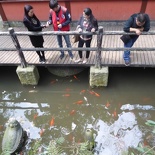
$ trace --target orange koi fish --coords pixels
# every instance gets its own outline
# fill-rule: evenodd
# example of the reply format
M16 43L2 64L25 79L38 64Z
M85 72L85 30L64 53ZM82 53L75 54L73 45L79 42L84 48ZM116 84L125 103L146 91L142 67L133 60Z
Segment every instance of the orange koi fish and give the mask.
M80 80L74 75L73 77L77 80Z
M53 116L50 122L50 126L54 126L54 118Z
M107 101L105 106L108 108L110 105L109 101Z
M55 80L53 80L49 83L53 84L57 81Z
M67 97L71 96L69 95L71 94L65 94L62 96Z
M116 117L117 117L116 107L113 113L113 116Z
M70 115L74 115L76 111L74 110L73 109L70 113Z
M80 93L85 93L87 91L85 90L81 90Z
M94 92L93 91L89 91L90 94L93 95L94 95Z
M84 101L80 100L76 102L74 103L76 104L82 104L83 102Z
M94 91L95 96L99 97L101 95L99 94L95 92Z
M42 137L42 136L45 131L45 129L41 129L39 133L41 137Z
M71 91L71 89L70 88L66 88L66 91Z
M34 120L38 117L38 113L36 113L33 118Z
M0 125L0 131L4 130L3 129L3 125Z

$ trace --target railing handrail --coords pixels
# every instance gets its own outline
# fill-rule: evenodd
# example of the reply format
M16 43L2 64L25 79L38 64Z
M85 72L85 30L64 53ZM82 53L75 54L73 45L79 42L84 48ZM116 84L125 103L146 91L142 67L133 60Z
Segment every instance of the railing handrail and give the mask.
M143 51L155 51L155 48L116 48L106 48L102 47L102 36L105 35L136 35L133 32L127 33L123 31L103 31L103 27L101 26L100 26L98 31L93 33L91 32L82 32L79 34L91 35L97 35L97 47L93 47L85 48L87 47L77 48L72 47L70 48L55 48L57 47L51 48L23 48L21 47L17 38L17 36L22 36L26 35L27 36L36 35L40 36L38 35L73 35L78 34L80 33L77 31L53 31L35 32L25 31L15 32L13 28L8 28L9 32L0 32L0 36L11 36L11 37L16 48L0 48L0 51L13 51L17 50L19 54L21 61L22 68L27 66L27 63L24 56L22 51L38 51L42 50L47 51L53 51L68 50L72 50L76 51L81 50L96 51L96 60L95 65L97 68L101 68L101 51L121 51L126 49L127 50L136 51L134 50ZM142 35L155 35L155 31L151 31L147 32L142 32L141 36Z
M19 32L15 32L13 33L19 36L32 35L57 35L61 34L60 35L64 34L69 35L79 34L79 32L77 31L51 31L35 32L25 31L21 31ZM135 33L133 32L128 33L123 31L103 31L103 35L135 35ZM147 32L142 32L141 35L155 35L155 31L149 31ZM80 34L94 35L98 35L98 31L93 33L91 32L80 32ZM0 36L10 36L9 32L0 32Z

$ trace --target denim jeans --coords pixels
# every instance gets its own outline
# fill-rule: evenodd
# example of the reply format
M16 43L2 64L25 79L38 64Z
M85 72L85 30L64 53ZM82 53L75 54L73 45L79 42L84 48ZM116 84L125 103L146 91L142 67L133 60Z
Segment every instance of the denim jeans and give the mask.
M72 46L71 45L69 35L57 35L57 39L59 47L62 48L63 47L62 36L63 36L65 41L68 48ZM70 57L73 58L73 55L71 50L68 51ZM60 51L62 55L63 53L64 55L64 51L63 50Z
M139 37L137 34L136 36L132 36L130 40L128 42L124 44L124 48L131 48L135 42L138 38ZM123 57L125 61L130 61L130 51L129 50L125 50L124 53Z

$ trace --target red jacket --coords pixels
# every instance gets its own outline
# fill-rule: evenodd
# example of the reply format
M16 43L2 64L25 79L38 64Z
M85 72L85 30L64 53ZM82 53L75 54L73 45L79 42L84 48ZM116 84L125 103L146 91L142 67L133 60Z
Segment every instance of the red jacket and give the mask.
M57 20L57 17L56 12L51 9L50 11L52 18L52 20L54 31L58 31L59 29L58 30L58 25L64 23L66 20L65 15L64 15L67 10L68 9L63 6L61 6L61 8L59 12L58 11L58 16L59 20ZM70 29L69 23L68 25L64 26L59 30L63 31L69 31Z

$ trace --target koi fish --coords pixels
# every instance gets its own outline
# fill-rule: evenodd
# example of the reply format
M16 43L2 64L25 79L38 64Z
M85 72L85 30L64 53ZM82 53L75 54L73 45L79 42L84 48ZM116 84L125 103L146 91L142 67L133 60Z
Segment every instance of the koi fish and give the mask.
M71 89L70 88L66 88L66 91L71 91Z
M107 101L105 106L108 108L110 105L109 101Z
M88 100L84 95L84 99L87 103L88 101Z
M86 92L86 90L81 90L80 93L81 94Z
M0 125L0 131L3 130L3 125Z
M94 95L94 92L93 91L89 91L90 94L93 95Z
M34 120L38 117L38 113L36 113L33 118Z
M55 80L53 80L49 83L53 84L57 81Z
M74 75L73 77L77 80L80 80Z
M80 100L76 102L74 103L76 104L82 104L83 102L84 101Z
M39 133L41 137L42 137L42 136L45 131L45 130L46 129L42 128Z
M53 116L50 122L50 126L54 126L54 118Z
M93 94L98 97L101 95L93 91Z
M69 95L71 94L65 94L62 96L67 97L71 96Z
M37 93L39 91L35 90L29 90L29 93Z
M77 111L73 110L70 112L70 115L76 114L74 113Z
M116 107L113 113L113 116L116 117L117 117Z
M101 95L95 92L95 96L99 97Z

